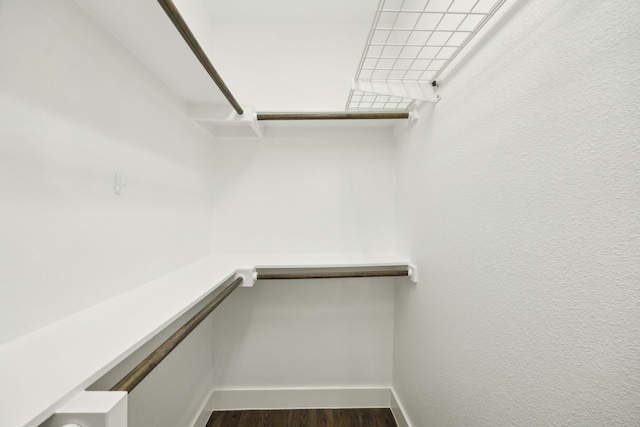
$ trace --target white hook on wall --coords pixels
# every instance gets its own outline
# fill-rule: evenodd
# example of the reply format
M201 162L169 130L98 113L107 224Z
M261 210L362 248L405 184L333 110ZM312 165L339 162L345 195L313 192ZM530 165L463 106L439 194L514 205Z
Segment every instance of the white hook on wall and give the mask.
M123 180L121 175L117 173L115 174L114 185L114 191L116 195L120 195L122 191L122 190L126 185Z

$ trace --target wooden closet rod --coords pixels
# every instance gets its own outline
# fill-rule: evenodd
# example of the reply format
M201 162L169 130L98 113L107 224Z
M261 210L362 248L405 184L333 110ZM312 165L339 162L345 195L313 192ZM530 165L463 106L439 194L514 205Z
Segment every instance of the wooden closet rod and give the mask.
M409 119L409 112L335 112L333 113L257 113L257 121L264 121L287 120L342 120L365 119L369 120L386 119Z
M244 111L235 98L204 52L186 23L178 11L172 0L157 0L191 49L212 79L237 113L243 115Z
M228 285L217 288L211 293L215 295L211 301L165 341L115 385L109 391L123 391L130 392L173 350L230 294L244 281L241 277L236 279Z
M352 271L330 272L297 272L289 273L267 272L257 272L257 280L269 280L292 279L318 279L341 278L379 277L402 277L409 276L409 272L406 268L402 270L372 270Z

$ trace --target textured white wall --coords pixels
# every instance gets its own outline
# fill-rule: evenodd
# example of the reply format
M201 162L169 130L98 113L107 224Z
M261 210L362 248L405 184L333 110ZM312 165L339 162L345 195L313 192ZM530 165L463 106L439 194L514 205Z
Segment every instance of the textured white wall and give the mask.
M397 159L399 180L398 245L400 253L411 257L420 267L420 284L396 289L393 386L414 426L475 425L491 426L536 425L640 425L640 90L638 84L640 65L640 5L633 1L515 1L512 9L468 59L444 80L443 100L435 106L424 106L420 123L399 138Z
M0 264L0 343L120 293L207 254L210 250L210 216L211 202L209 166L212 139L178 112L179 105L166 88L143 66L71 1L10 0L0 3ZM122 173L127 185L120 196L113 194L114 173Z

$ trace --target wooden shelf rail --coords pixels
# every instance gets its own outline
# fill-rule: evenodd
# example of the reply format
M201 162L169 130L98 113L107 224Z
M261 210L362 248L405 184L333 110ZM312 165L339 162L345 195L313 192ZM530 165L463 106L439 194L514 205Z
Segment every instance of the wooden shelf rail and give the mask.
M220 75L214 67L177 9L172 0L157 0L176 28L180 33L193 52L225 97L240 116L244 115L244 111L227 86Z
M172 351L228 296L244 281L241 277L228 284L220 286L213 291L214 296L212 300L180 328L150 354L115 385L109 391L123 391L130 392Z
M335 112L313 113L257 113L257 121L275 121L298 120L369 120L392 119L409 119L409 112L399 111L401 112Z
M292 279L319 279L342 278L382 277L405 277L409 276L409 269L402 269L400 270L377 270L345 271L328 271L306 272L257 272L257 280L269 280Z

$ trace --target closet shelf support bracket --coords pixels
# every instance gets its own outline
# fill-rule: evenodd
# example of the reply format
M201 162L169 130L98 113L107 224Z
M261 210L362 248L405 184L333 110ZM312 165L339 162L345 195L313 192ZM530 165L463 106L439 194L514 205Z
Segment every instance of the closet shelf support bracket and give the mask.
M127 402L128 396L127 392L121 391L81 391L81 392L59 408L52 417L52 425L60 426L73 425L84 427L127 427L127 411L128 407Z
M408 267L408 271L409 273L408 278L412 283L417 284L418 282L418 273L417 266L413 265L409 265Z
M235 278L242 278L243 280L241 287L253 287L257 279L257 272L253 269L238 269L235 274Z

